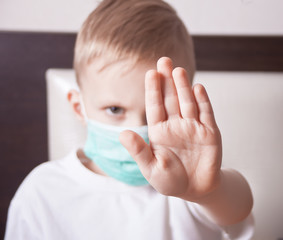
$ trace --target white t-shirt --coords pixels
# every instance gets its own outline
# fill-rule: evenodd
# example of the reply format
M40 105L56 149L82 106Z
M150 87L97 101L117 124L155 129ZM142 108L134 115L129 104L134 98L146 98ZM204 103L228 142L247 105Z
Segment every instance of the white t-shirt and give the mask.
M19 188L10 204L5 239L9 240L32 240L36 239L43 240L92 240L97 239L108 240L167 240L171 239L176 240L222 240L222 229L208 220L202 213L198 205L173 197L164 196L157 192L150 186L132 187L108 177L98 175L90 171L79 161L75 150L66 157L60 160L44 163L35 168L26 178ZM232 239L250 239L253 232L253 222L251 216L243 222L225 229Z

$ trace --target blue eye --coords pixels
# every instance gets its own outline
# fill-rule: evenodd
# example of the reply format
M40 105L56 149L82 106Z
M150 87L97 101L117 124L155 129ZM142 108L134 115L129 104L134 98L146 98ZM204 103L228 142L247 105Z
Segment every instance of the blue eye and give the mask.
M123 113L124 112L123 108L115 106L111 106L111 107L106 108L107 113L113 115L118 115Z

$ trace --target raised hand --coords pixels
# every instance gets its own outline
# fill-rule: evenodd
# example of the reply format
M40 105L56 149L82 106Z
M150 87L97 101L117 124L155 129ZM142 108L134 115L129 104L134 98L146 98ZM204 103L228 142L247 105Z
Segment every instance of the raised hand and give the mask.
M148 71L145 78L146 104L146 111L148 126L148 132L150 141L150 145L146 144L142 138L134 132L128 131L124 131L120 137L122 143L127 149L139 166L141 171L150 184L158 191L163 194L180 197L187 200L196 201L212 192L218 186L220 179L220 171L222 155L221 136L215 121L212 107L204 87L198 83L192 88L186 72L183 68L176 68L173 70L171 58L163 57L157 63L157 70L152 70Z

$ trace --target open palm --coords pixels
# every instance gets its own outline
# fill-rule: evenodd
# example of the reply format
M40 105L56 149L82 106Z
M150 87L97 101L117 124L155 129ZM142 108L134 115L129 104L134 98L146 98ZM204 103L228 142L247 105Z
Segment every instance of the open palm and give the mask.
M208 194L216 188L219 182L222 153L221 140L220 133L216 124L211 104L203 86L199 84L192 89L188 78L186 72L183 68L175 68L173 71L172 62L168 57L162 57L157 64L157 70L151 70L147 72L145 81L146 97L146 112L148 124L148 132L150 141L150 145L146 144L142 138L134 132L128 131L122 132L121 141L138 164L142 173L151 185L158 191L163 194L189 199L193 201Z

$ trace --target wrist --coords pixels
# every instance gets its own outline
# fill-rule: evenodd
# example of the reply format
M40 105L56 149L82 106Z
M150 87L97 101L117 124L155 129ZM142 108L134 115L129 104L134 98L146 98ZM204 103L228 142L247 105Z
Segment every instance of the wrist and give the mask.
M219 183L215 189L207 194L193 201L200 205L206 214L218 224L221 225L227 225L234 224L242 220L247 217L251 210L253 205L252 194L249 185L245 179L240 173L235 170L231 169L222 169L220 172L220 176Z
M225 179L224 174L222 168L219 172L218 176L217 176L214 184L206 191L200 195L195 197L196 198L192 198L191 201L203 206L208 205L215 201L217 201L223 191L225 187L224 185Z
M214 181L206 185L206 186L196 190L193 190L189 188L182 196L176 196L183 199L187 201L193 202L202 205L209 204L210 202L215 201L222 190L224 186L224 176L223 171L221 168L216 176L215 174Z

